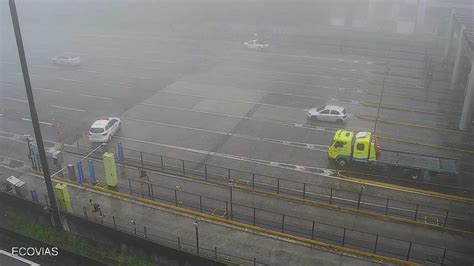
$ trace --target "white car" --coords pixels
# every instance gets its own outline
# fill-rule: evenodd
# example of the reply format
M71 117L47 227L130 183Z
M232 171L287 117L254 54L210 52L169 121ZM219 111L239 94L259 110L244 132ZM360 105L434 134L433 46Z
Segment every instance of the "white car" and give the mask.
M258 43L258 40L254 40L246 42L243 45L247 47L249 49L254 49L258 50L261 49L265 49L269 47L269 43L264 44Z
M307 114L307 118L311 120L318 120L323 121L338 122L342 123L343 122L347 119L346 109L344 107L333 105L326 105L321 107L308 110Z
M61 65L65 65L76 66L80 65L80 57L73 57L75 58L68 56L57 56L51 59L54 64Z
M109 117L111 118L101 118L98 120L94 122L89 131L89 140L92 142L106 142L110 141L112 137L119 129L121 125L121 121L119 118L113 117Z

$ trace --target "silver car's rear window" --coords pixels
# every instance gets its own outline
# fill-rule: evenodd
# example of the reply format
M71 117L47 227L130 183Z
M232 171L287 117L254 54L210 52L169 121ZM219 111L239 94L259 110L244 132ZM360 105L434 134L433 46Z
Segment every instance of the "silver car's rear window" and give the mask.
M90 131L92 133L103 133L104 131L104 129L102 128L91 128Z

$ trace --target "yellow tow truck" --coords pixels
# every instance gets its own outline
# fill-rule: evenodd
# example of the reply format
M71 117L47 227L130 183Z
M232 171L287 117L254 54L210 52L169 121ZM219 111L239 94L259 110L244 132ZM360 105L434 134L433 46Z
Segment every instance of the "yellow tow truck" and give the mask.
M328 157L330 161L334 161L338 166L342 168L346 167L350 164L360 164L372 167L380 167L386 170L401 170L403 174L416 178L426 173L434 176L440 173L452 175L457 175L457 160L453 158L435 156L395 150L382 149L375 134L369 131L357 132L348 130L338 129L335 133L331 144L328 149Z

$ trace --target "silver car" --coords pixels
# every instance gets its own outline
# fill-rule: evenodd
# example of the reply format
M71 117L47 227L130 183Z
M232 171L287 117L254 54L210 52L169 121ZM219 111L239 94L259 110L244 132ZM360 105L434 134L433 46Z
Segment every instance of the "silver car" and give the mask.
M317 120L324 121L337 122L341 123L345 121L347 118L346 110L344 107L333 105L326 105L321 107L308 110L307 114L307 118L311 120Z
M80 65L80 57L73 57L75 58L68 56L57 56L51 59L54 64L61 65L65 65L76 66Z

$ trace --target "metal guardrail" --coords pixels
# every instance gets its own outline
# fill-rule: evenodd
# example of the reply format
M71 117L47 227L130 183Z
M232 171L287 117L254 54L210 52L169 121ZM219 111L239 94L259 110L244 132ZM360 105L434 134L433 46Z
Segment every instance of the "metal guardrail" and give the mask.
M165 232L156 230L145 226L140 226L132 219L133 222L120 220L114 216L109 216L101 211L93 215L88 211L88 207L83 207L83 213L80 215L76 213L67 213L70 215L106 226L112 229L131 235L142 238L155 243L174 249L181 250L188 253L225 263L233 263L245 265L266 265L256 260L256 258L245 258L224 252L216 246L212 247L204 245L199 240L197 236L196 239L188 239ZM7 193L17 197L22 200L26 200L44 207L49 205L49 200L46 194L41 193L34 190L30 190L31 197L22 198L1 188L0 193Z
M474 219L463 213L459 213L440 208L414 203L395 200L366 194L363 187L357 192L296 181L283 178L270 176L228 168L199 163L130 149L123 148L124 158L123 165L160 172L200 179L206 181L212 181L227 184L232 183L250 189L292 196L307 200L313 200L318 202L374 212L385 215L407 219L422 223L462 230L472 231L474 227ZM101 159L102 151L97 151L95 156Z

